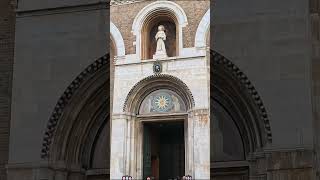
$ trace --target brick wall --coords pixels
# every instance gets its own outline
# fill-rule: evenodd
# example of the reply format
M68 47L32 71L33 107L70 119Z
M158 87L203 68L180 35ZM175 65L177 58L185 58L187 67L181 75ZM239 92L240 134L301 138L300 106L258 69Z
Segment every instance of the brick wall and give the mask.
M126 50L126 54L131 54L135 53L135 48L132 43L136 40L131 31L134 19L141 9L154 1L143 1L134 3L121 5L111 6L110 11L110 17L111 21L115 24L120 31L123 37L125 45ZM185 12L187 16L188 20L188 25L183 30L183 43L184 47L190 47L194 46L195 35L198 26L202 18L208 9L210 5L210 1L188 1L174 0L174 2L181 6Z
M14 46L14 34L15 14L13 8L11 4L10 0L2 0L0 3L0 180L6 179L6 175L5 166L8 160L9 140L10 113L11 99L11 84L13 68Z
M179 5L180 5L185 12L187 16L188 20L188 25L183 29L183 33L184 47L192 47L194 46L195 36L198 26L202 18L209 8L210 6L210 1L185 1L177 0L179 1L174 1Z

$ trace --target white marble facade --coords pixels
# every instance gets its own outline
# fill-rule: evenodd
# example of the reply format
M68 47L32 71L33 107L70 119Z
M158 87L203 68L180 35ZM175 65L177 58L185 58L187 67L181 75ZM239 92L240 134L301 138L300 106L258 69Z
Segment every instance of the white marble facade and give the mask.
M135 44L136 54L127 54L121 58L118 57L115 63L114 86L111 139L111 154L110 179L118 179L124 175L129 175L136 179L143 179L143 133L142 122L146 121L171 120L182 118L184 122L185 162L185 175L190 175L195 179L210 179L210 141L209 92L209 69L207 53L205 47L206 38L209 30L209 19L210 9L206 14L200 25L197 29L196 42L197 47L187 48L182 47L183 40L181 31L183 27L187 25L187 18L182 8L173 2L167 1L158 1L151 3L140 11L134 21L132 32L137 38ZM141 30L145 17L151 14L153 10L164 7L172 10L178 19L178 30L180 45L176 48L179 48L179 54L174 57L166 57L159 60L154 59L140 60L141 40ZM141 91L147 89L149 85L163 91L168 91L165 84L154 85L153 82L165 77L171 77L168 79L174 79L186 85L187 89L184 87L176 87L182 91L188 90L193 101L193 105L182 105L177 108L177 104L172 108L180 111L173 110L163 113L154 113L157 118L151 117L145 117L141 114L149 110L148 99L143 100L144 96L135 96L140 92L135 92L135 88L139 85ZM161 64L163 70L159 73L153 71L153 66L156 61ZM134 111L136 107L126 108L132 106L133 101L143 101L140 110ZM173 102L182 102L181 98L172 94ZM114 28L111 34L117 35L118 30ZM117 52L122 52L125 50L117 47ZM155 91L151 90L144 93L151 93ZM134 96L132 101L130 101L130 96ZM115 44L122 44L120 41ZM138 102L136 105L141 106ZM122 40L118 38L117 41Z

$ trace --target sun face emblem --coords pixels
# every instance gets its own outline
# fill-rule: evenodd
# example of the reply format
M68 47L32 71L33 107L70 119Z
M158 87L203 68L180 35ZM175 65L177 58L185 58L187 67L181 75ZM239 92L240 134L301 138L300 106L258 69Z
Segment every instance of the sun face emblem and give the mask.
M164 109L168 107L168 99L164 96L159 96L156 100L156 102L155 102L158 108L160 109Z
M154 97L152 101L152 106L153 112L167 112L171 110L173 106L172 99L170 95L167 93L163 92L161 93L160 93L155 96Z

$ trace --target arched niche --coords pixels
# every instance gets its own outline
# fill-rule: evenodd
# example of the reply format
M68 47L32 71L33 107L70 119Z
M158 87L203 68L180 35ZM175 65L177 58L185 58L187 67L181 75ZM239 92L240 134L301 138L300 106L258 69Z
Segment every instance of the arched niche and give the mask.
M137 57L140 59L150 59L152 51L147 46L154 42L150 42L151 38L154 39L153 35L155 27L162 23L167 24L169 37L168 46L174 49L170 52L169 56L178 56L182 49L183 48L182 29L184 27L188 24L187 17L185 13L181 7L175 3L170 1L158 1L151 3L142 9L137 15L134 20L132 27L132 31L136 38L135 44ZM173 44L171 43L176 42Z
M98 59L84 70L67 88L58 101L50 118L45 133L42 146L41 158L48 162L48 168L53 170L53 177L59 179L64 174L68 175L66 180L73 179L93 179L93 177L105 179L109 177L109 164L105 164L101 162L96 158L98 156L103 157L107 163L110 157L107 153L109 153L110 143L109 135L110 131L109 105L109 73L110 58L108 54Z
M142 60L148 59L152 59L156 51L157 42L155 38L159 25L163 25L165 28L166 37L165 44L166 49L168 57L173 57L178 55L179 53L179 35L177 30L179 27L179 25L176 18L172 12L164 10L163 11L155 12L151 14L146 18L142 28L141 33Z

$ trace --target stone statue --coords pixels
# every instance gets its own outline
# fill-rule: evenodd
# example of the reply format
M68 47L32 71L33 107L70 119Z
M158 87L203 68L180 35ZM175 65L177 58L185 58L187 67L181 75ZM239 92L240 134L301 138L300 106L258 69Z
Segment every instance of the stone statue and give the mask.
M154 59L159 58L163 58L167 57L166 49L164 41L166 40L166 35L164 31L165 29L163 25L159 25L158 27L158 31L155 37L155 38L157 42L156 52L154 56L153 55Z

